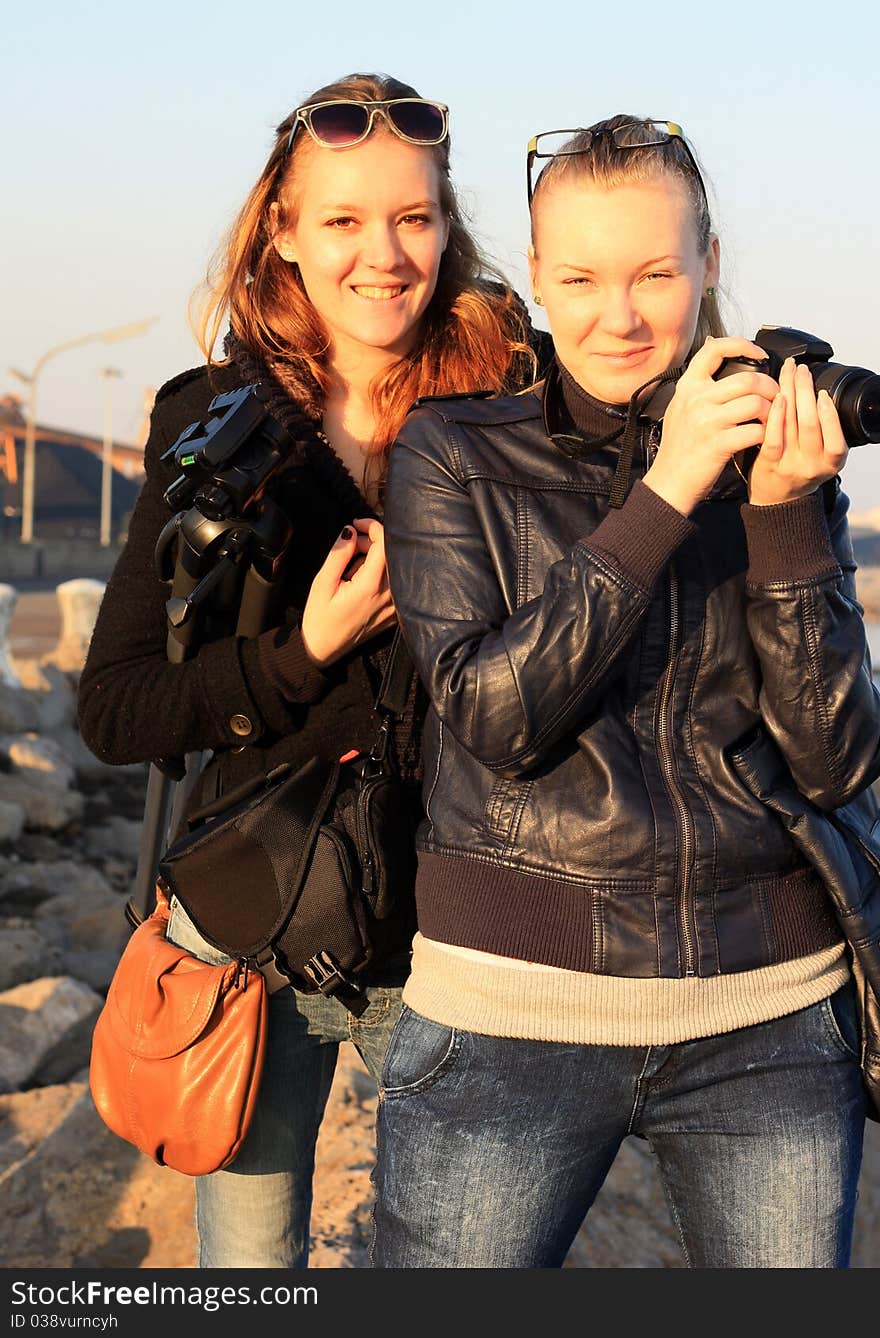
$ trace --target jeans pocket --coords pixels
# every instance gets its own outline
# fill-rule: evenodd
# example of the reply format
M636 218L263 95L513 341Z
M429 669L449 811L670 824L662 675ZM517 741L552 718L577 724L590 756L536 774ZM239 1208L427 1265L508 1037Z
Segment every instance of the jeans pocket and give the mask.
M455 1029L423 1017L404 1005L393 1032L386 1052L382 1073L382 1089L385 1097L398 1095L422 1089L433 1082L450 1067L458 1047L458 1036Z
M167 940L184 949L200 961L215 965L225 965L234 960L211 945L198 931L176 897L172 897L170 904L170 914L166 934Z
M827 1023L835 1041L848 1057L861 1060L861 1029L854 986L854 982L850 978L836 993L822 1001L822 1006Z

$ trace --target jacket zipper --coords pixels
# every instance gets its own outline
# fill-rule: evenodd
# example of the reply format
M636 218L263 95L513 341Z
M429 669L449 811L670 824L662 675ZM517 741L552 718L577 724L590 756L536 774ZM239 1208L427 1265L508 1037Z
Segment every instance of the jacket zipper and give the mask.
M695 935L691 931L691 901L690 892L692 861L695 844L692 818L679 782L674 756L674 746L672 722L673 672L674 663L679 647L679 599L680 589L673 560L669 569L670 616L669 665L662 682L658 716L658 732L660 748L660 760L670 797L678 817L681 839L681 855L679 863L681 882L678 900L680 935L684 951L685 976L696 975ZM660 430L659 425L651 424L646 449L646 460L649 467L656 452Z
M368 811L376 784L375 778L369 778L362 782L356 802L355 812L359 851L361 857L362 891L370 906L374 909L375 899L375 863L370 835L370 827Z
M678 816L681 839L681 852L679 866L681 883L678 901L681 936L684 949L685 976L696 975L694 941L690 921L690 890L692 859L695 845L692 820L686 801L680 786L674 760L674 747L672 725L672 697L673 665L678 649L679 621L679 585L673 565L669 577L670 601L670 622L669 665L662 684L659 711L659 727L660 759L670 796Z

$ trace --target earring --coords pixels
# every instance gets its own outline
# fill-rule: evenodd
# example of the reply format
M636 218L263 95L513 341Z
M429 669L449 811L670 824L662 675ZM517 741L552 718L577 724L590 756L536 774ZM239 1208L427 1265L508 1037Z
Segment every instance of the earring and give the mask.
M539 306L543 306L543 302L542 298L539 294L535 293L533 296L533 300L535 304Z
M707 298L711 298L715 296L716 291L714 287L710 287L706 289L706 294L705 294Z

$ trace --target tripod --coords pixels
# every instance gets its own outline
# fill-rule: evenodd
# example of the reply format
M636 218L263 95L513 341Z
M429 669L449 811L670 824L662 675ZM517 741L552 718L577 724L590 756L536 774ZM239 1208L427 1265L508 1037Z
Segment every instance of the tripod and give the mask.
M180 664L195 654L204 638L224 633L253 638L265 629L270 608L281 581L292 528L282 509L263 493L268 482L290 456L296 440L267 412L263 389L258 383L212 399L207 420L189 425L161 459L173 458L183 471L165 492L166 503L177 508L158 538L155 553L158 579L171 587L166 606L168 631L165 652L170 663ZM126 918L134 928L153 910L158 863L171 834L178 830L191 790L212 753L208 750L150 762L138 862L132 892L126 906Z

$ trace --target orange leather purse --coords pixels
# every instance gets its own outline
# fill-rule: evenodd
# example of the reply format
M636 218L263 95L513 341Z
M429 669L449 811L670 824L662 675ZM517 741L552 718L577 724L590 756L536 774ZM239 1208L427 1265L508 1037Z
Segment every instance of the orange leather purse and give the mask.
M219 1169L233 1160L247 1132L254 1109L264 1060L267 1028L267 994L265 978L242 963L211 965L199 960L164 937L170 909L161 885L157 890L157 908L133 932L121 956L93 1032L89 1079L91 1093L99 1115L111 1130L161 1164L195 1177Z

